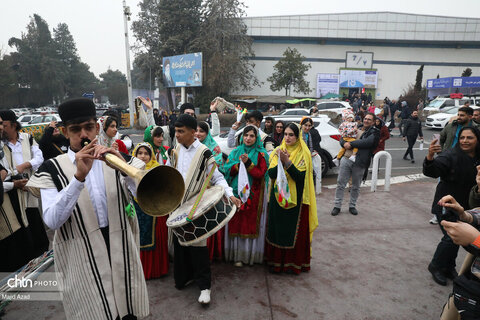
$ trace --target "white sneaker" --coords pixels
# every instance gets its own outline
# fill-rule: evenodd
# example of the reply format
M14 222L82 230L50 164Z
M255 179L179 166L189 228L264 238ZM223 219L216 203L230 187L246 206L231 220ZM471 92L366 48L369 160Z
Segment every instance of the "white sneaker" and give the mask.
M429 220L429 223L432 224L438 224L437 216L435 214L432 219Z
M353 162L355 162L356 156L357 155L351 155L349 159L350 160Z
M336 158L332 160L333 164L338 167L340 163L339 159Z
M235 267L243 267L243 263L240 261L236 262L234 264Z
M211 290L209 289L204 289L206 290L202 290L200 295L198 299L198 302L202 304L209 304L210 302L210 296Z

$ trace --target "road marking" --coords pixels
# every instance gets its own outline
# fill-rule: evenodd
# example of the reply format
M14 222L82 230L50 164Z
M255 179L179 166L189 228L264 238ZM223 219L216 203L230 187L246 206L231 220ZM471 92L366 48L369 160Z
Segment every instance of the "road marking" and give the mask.
M403 148L393 148L385 149L385 151L404 151L408 148L405 147ZM424 149L420 151L424 151L428 152L428 148L423 147L425 148ZM413 148L413 150L421 150L418 148Z
M399 176L391 177L390 182L391 186L393 184L405 183L406 182L411 182L427 178L426 176L421 173L419 174L415 174ZM361 184L361 187L370 187L371 185L371 180L368 180ZM378 179L377 182L377 186L382 186L386 183L384 179ZM338 184L334 184L330 185L326 185L322 187L330 189L336 189L337 185Z

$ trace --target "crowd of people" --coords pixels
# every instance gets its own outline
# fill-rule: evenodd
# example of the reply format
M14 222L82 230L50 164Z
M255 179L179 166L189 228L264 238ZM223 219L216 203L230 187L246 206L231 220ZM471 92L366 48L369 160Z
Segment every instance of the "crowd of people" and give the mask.
M307 117L299 123L272 122L268 135L259 127L264 115L253 110L244 117L248 125L235 137L238 122L232 128L228 138L234 150L225 158L212 136L218 134L219 126L215 103L211 107L212 126L196 119L193 104L184 104L174 123L158 127L150 99L139 98L147 109L148 125L144 132L144 141L136 145L131 153L118 137L119 120L114 113L96 119L94 102L84 97L63 102L58 111L63 123L51 123L37 143L30 134L22 133L14 112L1 111L3 137L1 161L1 174L5 193L2 206L0 249L8 258L0 260L0 270L12 273L50 248L46 230L54 231L53 246L57 276L61 278L64 308L67 318L87 318L91 313L102 314L107 318L128 319L147 315L149 310L146 280L166 276L173 259L173 273L176 289L182 289L195 280L200 290L199 303L210 303L211 275L210 264L212 260L228 261L238 266L266 263L271 271L299 274L310 269L312 235L318 224L312 155L319 147L319 135L313 127L313 120ZM176 168L185 181L185 192L181 205L203 190L204 185L222 186L226 197L235 205L237 212L223 228L206 239L184 246L166 225L168 215L152 216L144 212L138 200L134 180L111 167L106 161L107 153L136 168L152 169L164 165ZM247 179L249 187L248 196L242 194L239 185ZM283 186L276 183L278 175L285 177Z
M148 123L141 142L136 145L131 153L118 137L119 120L114 113L96 119L94 102L84 98L69 100L58 106L62 123L51 123L37 143L30 134L22 133L14 112L1 110L0 130L4 138L1 142L0 165L3 192L0 220L0 251L9 258L0 260L0 271L13 272L49 249L49 242L45 227L54 231L53 246L56 270L63 286L63 302L67 318L87 318L92 312L110 318L132 319L149 315L149 306L146 280L167 276L172 262L175 287L180 290L195 281L200 290L198 303L209 304L211 299L211 261L220 260L239 266L265 263L272 273L298 274L310 270L312 235L318 224L315 188L316 171L312 160L320 151L320 136L311 117L304 117L298 122L286 123L266 116L262 130L263 115L257 110L245 114L246 125L239 135L240 122L235 122L228 134L228 146L234 148L226 158L213 137L219 134L220 124L215 101L210 107L210 123L197 121L193 104L184 103L173 123L161 122L149 99L139 97L146 109ZM438 219L443 236L428 267L436 284L447 285L447 279L456 279L452 300L459 309L459 298L468 296L465 287L479 282L476 260L480 246L478 226L479 212L469 209L479 206L480 166L480 133L471 108L465 106L459 109L457 118L446 126L438 138L433 140L423 163L424 175L439 179L431 211ZM186 184L180 206L204 190L206 186L221 186L224 194L237 210L226 226L206 238L186 246L167 226L168 215L154 217L144 212L137 197L136 181L111 167L106 161L107 153L134 167L148 170L161 166L171 166L177 169ZM344 111L339 129L341 150L335 159L339 169L332 216L337 216L341 211L346 185L351 183L348 213L358 215L357 207L361 181L365 179L373 155L384 149L392 127L385 124L386 116L363 104L357 109ZM418 111L414 108L403 123L401 136L409 143L404 158L413 161L413 145L418 137L423 138ZM472 255L459 278L455 266L459 245L468 246ZM468 223L447 222L446 212L456 212L457 219ZM470 310L463 315L478 314Z

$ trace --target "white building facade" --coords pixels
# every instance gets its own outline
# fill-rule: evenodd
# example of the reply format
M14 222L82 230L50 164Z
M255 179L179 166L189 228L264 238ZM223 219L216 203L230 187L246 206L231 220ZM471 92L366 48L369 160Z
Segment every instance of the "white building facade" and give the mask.
M273 92L267 79L274 71L273 67L282 57L283 53L288 47L297 49L311 66L306 79L310 84L311 93L307 96L316 96L317 75L326 73L339 74L341 70L346 68L347 52L364 53L372 59L362 69L376 71L376 87L367 89L377 101L385 97L396 98L415 81L417 70L423 63L423 85L428 78L460 76L463 70L471 68L474 76L480 75L480 19L421 15L385 12L370 13L326 14L261 17L244 18L248 29L248 33L253 39L253 49L256 57L249 57L255 64L255 74L262 83L261 87L256 87L249 91L242 91L233 93L240 96L285 95L284 91ZM292 96L306 96L292 90ZM348 69L356 68L350 64Z

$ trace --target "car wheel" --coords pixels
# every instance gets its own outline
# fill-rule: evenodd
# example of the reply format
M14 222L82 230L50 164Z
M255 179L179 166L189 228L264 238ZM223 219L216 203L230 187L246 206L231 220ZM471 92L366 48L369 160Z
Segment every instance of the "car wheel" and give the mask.
M322 162L321 166L322 174L322 178L325 177L329 169L329 162L325 154L321 153L318 155L320 155Z

